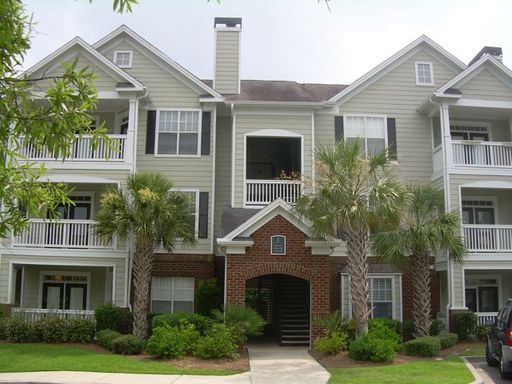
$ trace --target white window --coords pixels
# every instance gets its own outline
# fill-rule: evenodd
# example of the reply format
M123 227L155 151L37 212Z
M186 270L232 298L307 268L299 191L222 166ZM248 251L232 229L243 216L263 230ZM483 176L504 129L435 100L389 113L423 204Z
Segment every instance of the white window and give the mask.
M198 191L192 191L180 190L178 192L184 195L187 199L189 206L191 217L191 221L196 234L198 231L198 201L199 203L198 196Z
M390 277L375 277L373 278L369 278L369 295L370 299L369 306L372 311L371 317L375 318L393 318L393 293L392 295L393 279Z
M345 136L347 141L358 141L364 151L365 155L373 155L385 149L387 144L387 126L386 117L382 116L367 116L345 115L344 118L344 124Z
M157 128L157 153L161 155L199 155L199 150L200 125L199 120L200 116L199 111L163 111L158 111Z
M153 277L151 287L151 311L155 313L174 312L184 311L192 313L194 310L194 277Z
M433 68L433 67L432 63L428 62L417 62L415 63L416 73L416 84L419 85L434 85Z
M132 66L132 51L115 51L114 54L113 60L115 64L119 66L121 68L131 68Z

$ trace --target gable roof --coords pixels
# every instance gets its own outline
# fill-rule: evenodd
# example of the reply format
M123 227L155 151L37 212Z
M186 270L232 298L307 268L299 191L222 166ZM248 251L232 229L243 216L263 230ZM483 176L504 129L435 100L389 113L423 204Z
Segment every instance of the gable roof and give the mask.
M469 76L477 71L485 65L490 65L494 67L504 74L510 79L512 84L512 71L502 63L490 54L486 53L479 59L470 66L436 90L435 94L438 95L445 94L449 94L453 88L468 80Z
M29 75L36 72L52 62L69 50L75 47L79 47L87 53L105 69L119 79L123 79L123 82L132 84L133 86L126 89L141 90L146 86L125 71L120 68L102 55L95 49L81 38L77 36L27 70L26 73Z
M341 99L345 98L356 91L365 88L376 80L378 75L390 69L394 63L398 61L411 51L422 45L428 46L436 51L457 67L462 70L466 69L467 66L453 55L429 38L425 35L421 35L421 36L368 72L341 91L329 99L328 103L333 104L338 103Z
M124 24L119 27L92 45L93 49L99 49L104 46L118 36L124 33L141 45L150 51L156 56L187 79L213 97L223 99L223 96L211 87L207 85L189 71L173 60L159 49L136 33Z

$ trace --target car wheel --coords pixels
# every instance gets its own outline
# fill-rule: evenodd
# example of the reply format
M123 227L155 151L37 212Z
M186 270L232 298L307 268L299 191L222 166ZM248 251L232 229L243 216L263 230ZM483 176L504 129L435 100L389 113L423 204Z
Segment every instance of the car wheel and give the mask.
M490 342L487 338L485 350L485 355L488 366L498 366L500 363L493 355L491 351Z
M505 362L503 358L503 352L500 357L500 374L502 379L511 379L512 377L512 372L510 371L510 367L509 363Z

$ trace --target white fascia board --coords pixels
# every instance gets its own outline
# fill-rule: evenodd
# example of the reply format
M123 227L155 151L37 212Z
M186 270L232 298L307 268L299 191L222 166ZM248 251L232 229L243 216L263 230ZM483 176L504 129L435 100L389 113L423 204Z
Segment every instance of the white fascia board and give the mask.
M212 88L208 86L190 72L146 40L125 25L123 24L91 46L95 49L98 49L112 40L122 33L125 33L144 47L150 51L170 66L206 92L216 98L224 100L223 96Z
M240 100L226 100L226 104L242 105L246 105L248 106L252 105L261 106L282 106L305 107L317 107L319 108L324 106L326 104L323 102L305 102L283 101L262 101Z
M369 80L380 72L385 70L385 69L421 44L425 43L438 52L456 66L462 70L466 70L467 66L453 55L425 35L423 35L396 53L373 69L358 79L326 102L325 105L329 106L336 103L344 97L351 93L356 89L364 85Z
M502 63L490 54L486 53L479 60L462 72L450 80L437 90L434 94L441 94L448 89L453 87L458 84L462 81L467 78L473 73L478 70L487 63L492 63L498 70L504 74L509 78L512 79L512 71Z
M107 59L81 38L77 36L30 68L25 73L30 76L33 73L39 70L68 50L75 46L79 46L87 52L100 63L107 67L110 71L115 73L123 79L131 83L136 87L143 90L146 86L136 79Z

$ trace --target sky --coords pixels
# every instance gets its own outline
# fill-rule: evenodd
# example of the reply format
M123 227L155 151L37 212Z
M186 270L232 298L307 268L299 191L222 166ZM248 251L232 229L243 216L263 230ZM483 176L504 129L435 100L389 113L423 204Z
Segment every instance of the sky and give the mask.
M213 17L242 17L241 79L290 80L305 82L349 84L424 33L465 63L469 62L484 45L503 47L504 64L512 69L512 0L330 0L328 8L323 0L138 0L139 4L134 6L133 13L120 15L112 11L112 0L41 0L23 0L27 11L34 16L35 30L23 67L27 69L74 37L79 36L92 44L122 24L126 25L201 79L212 79L214 47Z

